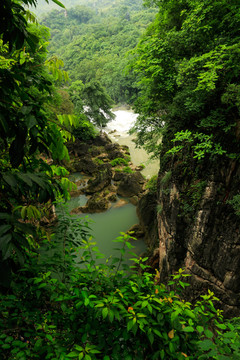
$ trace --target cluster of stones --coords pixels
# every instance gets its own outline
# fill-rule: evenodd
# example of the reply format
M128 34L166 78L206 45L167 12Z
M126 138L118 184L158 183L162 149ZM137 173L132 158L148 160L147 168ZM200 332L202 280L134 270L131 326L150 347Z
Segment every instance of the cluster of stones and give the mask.
M89 197L86 205L73 209L72 213L94 213L106 211L112 206L118 207L123 205L129 201L136 205L144 192L146 182L140 171L142 167L134 167L129 158L130 153L127 146L121 146L111 141L105 133L103 133L95 138L94 140L88 143L84 143L77 140L72 144L69 145L69 150L71 161L67 166L71 173L76 172L81 172L86 176L77 182L77 190L71 193L72 197L78 196L84 194ZM125 165L112 166L111 161L118 158L129 159L128 168L131 171L126 173L124 170ZM118 196L122 197L119 200Z

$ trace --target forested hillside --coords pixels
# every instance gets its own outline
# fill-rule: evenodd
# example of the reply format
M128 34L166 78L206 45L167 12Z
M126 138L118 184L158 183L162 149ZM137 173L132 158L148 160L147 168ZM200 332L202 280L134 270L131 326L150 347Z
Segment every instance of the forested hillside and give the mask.
M73 3L68 4L67 10L55 10L41 17L41 23L50 28L51 36L49 51L49 55L57 56L62 59L72 81L81 80L84 84L94 79L100 82L107 90L109 96L113 99L115 103L132 103L137 94L137 81L136 77L126 73L126 68L128 61L127 56L127 52L135 47L144 31L153 19L157 11L152 8L148 9L143 7L141 0L134 1L117 1L113 2L103 1L99 2L91 1L87 2L81 1L74 7L70 7Z

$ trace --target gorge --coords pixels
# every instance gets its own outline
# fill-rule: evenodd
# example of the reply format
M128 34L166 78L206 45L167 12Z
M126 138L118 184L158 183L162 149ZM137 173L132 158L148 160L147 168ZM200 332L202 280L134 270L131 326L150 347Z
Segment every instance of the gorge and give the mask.
M65 6L58 0L5 0L0 3L0 224L0 357L4 360L82 360L240 360L240 281L239 268L240 166L240 83L240 13L239 0L145 0L69 0ZM109 229L120 233L114 241L118 252L110 248L106 258L99 251L96 242L109 242L106 235ZM132 255L130 263L124 264L128 250L133 251L134 237L143 238L148 252ZM28 7L50 3L58 8L45 14L38 21ZM139 116L129 112L135 121L125 119L124 127L117 128L113 106L119 116L123 115L121 106L126 106ZM158 171L152 172L142 155L143 149L155 157ZM94 234L85 215L101 218ZM133 125L130 138L125 132L129 124ZM135 152L135 143L141 152ZM108 129L109 137L103 132Z

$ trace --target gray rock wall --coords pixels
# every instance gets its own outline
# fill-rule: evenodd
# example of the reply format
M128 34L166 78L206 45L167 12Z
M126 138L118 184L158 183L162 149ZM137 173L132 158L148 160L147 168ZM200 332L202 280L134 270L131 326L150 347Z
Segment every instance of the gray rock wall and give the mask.
M160 186L158 201L162 210L157 216L159 244L159 258L160 280L165 282L169 275L180 268L184 268L192 275L189 279L192 284L188 289L186 293L187 298L194 301L210 288L220 300L219 307L225 310L226 315L240 315L240 236L239 231L240 217L235 214L233 209L227 200L232 198L240 189L240 166L232 163L227 167L221 169L220 173L213 174L207 182L200 202L191 218L182 212L182 204L183 182L173 176L167 187ZM159 173L159 184L163 175Z

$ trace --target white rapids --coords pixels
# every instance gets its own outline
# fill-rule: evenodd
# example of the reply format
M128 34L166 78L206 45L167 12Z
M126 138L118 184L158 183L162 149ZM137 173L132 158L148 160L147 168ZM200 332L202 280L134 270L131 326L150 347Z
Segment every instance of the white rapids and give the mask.
M104 129L113 142L117 142L121 145L128 145L130 153L133 164L137 166L143 164L145 167L141 172L147 179L154 175L158 173L159 167L159 160L149 160L150 155L142 148L136 148L134 141L135 135L129 135L129 131L134 124L137 118L138 114L136 114L130 110L117 110L112 112L116 115L114 120L110 121Z

